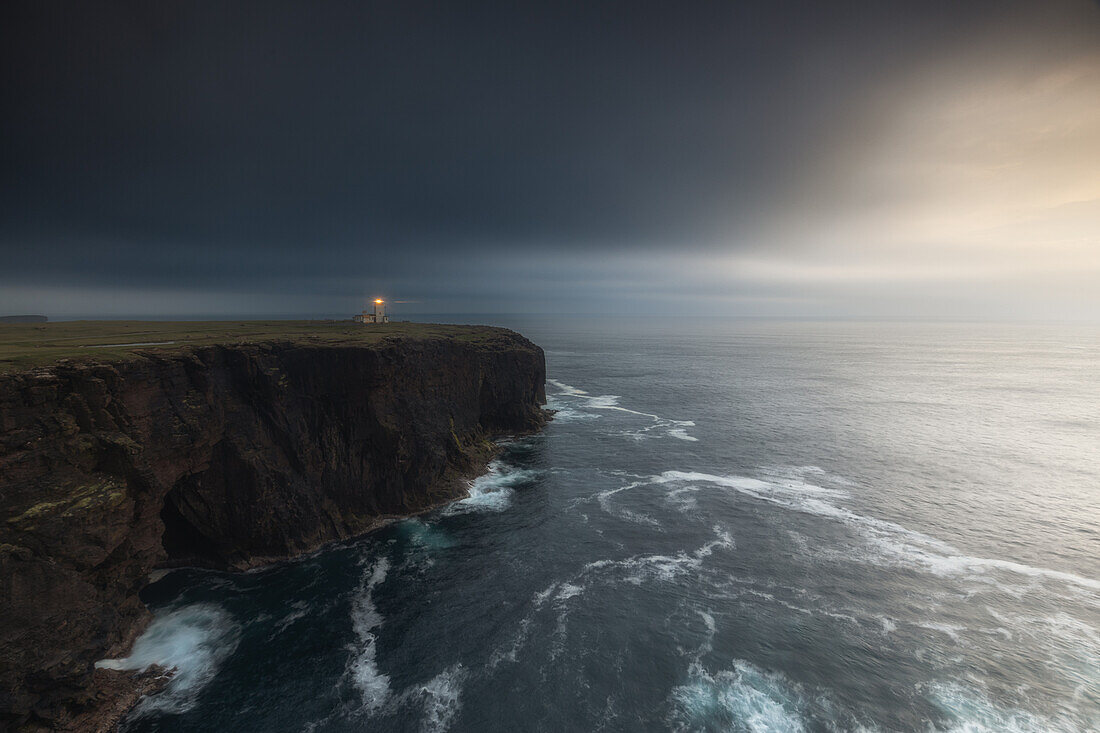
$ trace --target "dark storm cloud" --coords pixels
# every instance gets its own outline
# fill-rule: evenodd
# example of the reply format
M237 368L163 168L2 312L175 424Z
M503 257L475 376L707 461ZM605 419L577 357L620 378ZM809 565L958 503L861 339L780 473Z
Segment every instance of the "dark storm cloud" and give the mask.
M460 300L502 272L483 265L503 255L555 252L578 258L574 276L582 280L591 251L639 252L707 239L712 228L762 210L820 156L820 141L836 134L853 99L898 71L936 56L1010 8L1006 2L866 2L492 4L454 3L11 3L4 10L2 285L91 286L360 294L363 289L402 283Z

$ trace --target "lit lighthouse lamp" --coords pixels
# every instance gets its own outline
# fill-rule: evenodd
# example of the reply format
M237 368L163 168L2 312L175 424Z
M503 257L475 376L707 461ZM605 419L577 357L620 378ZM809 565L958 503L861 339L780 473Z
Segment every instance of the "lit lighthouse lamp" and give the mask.
M385 312L385 303L383 299L376 298L373 302L373 312L369 312L365 310L360 314L353 317L353 321L366 324L371 323L388 323L389 319Z

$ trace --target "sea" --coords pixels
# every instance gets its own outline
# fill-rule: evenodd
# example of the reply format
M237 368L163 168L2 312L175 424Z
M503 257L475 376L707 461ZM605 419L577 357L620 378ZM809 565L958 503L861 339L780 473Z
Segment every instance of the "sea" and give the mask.
M480 319L517 329L546 349L551 422L539 435L501 438L499 456L459 502L295 561L243 574L177 569L147 587L143 595L156 617L121 667L161 664L178 670L164 693L144 699L123 723L122 731L471 731L1100 731L1100 327L1080 325L853 322L497 316Z

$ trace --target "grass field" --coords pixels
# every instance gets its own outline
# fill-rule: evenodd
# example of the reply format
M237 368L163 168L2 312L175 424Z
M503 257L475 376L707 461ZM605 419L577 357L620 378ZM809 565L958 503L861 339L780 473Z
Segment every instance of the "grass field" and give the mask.
M70 321L64 322L21 324L0 324L0 374L53 363L60 359L96 361L115 361L137 352L163 352L191 346L250 343L287 340L320 345L378 343L387 338L419 338L442 337L474 342L490 342L499 332L488 327L398 322L379 325L339 321Z

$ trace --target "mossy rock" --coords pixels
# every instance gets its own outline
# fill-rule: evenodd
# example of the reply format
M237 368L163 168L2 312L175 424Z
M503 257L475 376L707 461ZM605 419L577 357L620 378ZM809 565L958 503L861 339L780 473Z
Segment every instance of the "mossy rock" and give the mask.
M73 518L105 508L115 508L124 503L127 497L126 485L117 479L108 478L98 482L77 487L66 497L57 500L42 502L27 509L20 515L7 520L9 526L26 531L33 530L39 522L57 518Z

